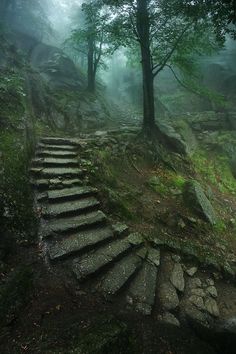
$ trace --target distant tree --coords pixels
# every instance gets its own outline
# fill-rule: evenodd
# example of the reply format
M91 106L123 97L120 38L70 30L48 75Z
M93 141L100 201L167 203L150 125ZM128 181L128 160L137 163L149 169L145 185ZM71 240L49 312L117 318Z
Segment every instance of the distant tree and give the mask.
M82 16L83 20L81 24L78 25L76 29L73 30L70 37L66 42L73 47L76 51L80 52L83 56L86 55L87 59L87 67L88 89L91 92L95 92L96 86L96 77L99 66L104 65L104 57L112 52L108 39L109 35L109 17L104 8L103 7L103 2L99 0L91 1L82 4Z
M227 31L229 18L226 19L222 17L216 18L213 15L212 10L207 1L201 0L192 1L162 0L104 0L105 5L109 5L113 13L113 39L123 46L133 47L138 45L141 59L143 83L143 130L147 133L161 135L156 126L155 121L154 84L154 80L163 69L167 67L171 70L176 78L180 81L174 69L178 68L187 73L191 73L196 56L204 54L209 54L217 47L216 42L221 47L224 42L224 37ZM207 6L203 5L207 2Z

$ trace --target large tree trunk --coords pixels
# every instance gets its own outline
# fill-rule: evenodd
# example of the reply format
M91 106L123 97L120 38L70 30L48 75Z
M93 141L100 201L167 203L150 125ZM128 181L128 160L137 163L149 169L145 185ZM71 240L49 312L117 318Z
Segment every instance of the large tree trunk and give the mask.
M155 124L155 114L154 91L154 78L152 70L152 59L150 49L150 23L148 10L148 6L149 0L137 0L137 29L139 40L141 50L143 83L143 115L144 113L143 122L143 129L148 132L149 131L153 131Z
M89 38L88 41L88 90L89 92L94 93L95 91L95 78L94 61L94 43L93 38Z

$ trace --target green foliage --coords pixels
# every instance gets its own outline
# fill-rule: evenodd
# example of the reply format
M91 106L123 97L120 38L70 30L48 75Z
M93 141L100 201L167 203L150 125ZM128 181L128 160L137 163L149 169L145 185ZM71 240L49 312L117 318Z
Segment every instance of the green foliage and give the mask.
M21 122L25 107L24 108L24 104L26 93L25 95L23 84L24 86L24 80L18 72L13 69L9 69L1 72L0 75L0 125L7 126L14 126L15 129L20 122Z
M227 227L224 221L222 220L218 220L214 226L213 227L216 232L221 233L225 232L227 229Z
M203 150L198 150L193 156L193 162L198 173L201 173L202 177L204 178L206 182L209 182L218 188L223 193L227 192L236 195L236 181L232 174L228 158L224 155L220 154L213 154L215 153L210 154Z
M153 176L149 179L147 183L152 190L163 196L168 196L177 192L177 194L182 192L186 179L181 175L169 172L170 171L165 171L165 173L159 176Z
M0 134L0 150L1 154L0 159L0 165L1 169L0 174L0 194L1 204L3 207L3 214L1 217L1 224L7 232L15 236L24 237L27 239L34 235L37 224L33 208L33 200L31 187L29 183L28 158L29 158L22 138L20 134L5 131Z

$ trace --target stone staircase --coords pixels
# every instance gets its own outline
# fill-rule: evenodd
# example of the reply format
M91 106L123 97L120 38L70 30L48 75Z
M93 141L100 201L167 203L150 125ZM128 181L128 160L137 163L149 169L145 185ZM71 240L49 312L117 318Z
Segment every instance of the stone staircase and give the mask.
M42 138L37 147L36 155L32 162L31 172L33 177L32 182L36 190L36 197L42 220L40 234L43 242L46 246L48 259L52 262L59 261L69 261L71 271L80 282L84 281L99 274L100 280L97 290L106 296L116 295L123 290L128 291L134 300L135 305L142 312L150 314L155 301L156 283L160 257L160 251L153 249L148 251L148 247L144 245L143 237L137 233L129 233L127 225L117 224L113 225L100 208L100 203L97 196L97 189L85 184L83 178L87 172L80 165L79 158L80 142L72 139L52 138Z
M176 255L168 256L161 254L159 247L147 243L139 233L130 233L127 226L119 223L113 225L101 209L97 189L86 184L86 171L80 162L79 155L83 145L81 140L46 137L41 139L36 151L36 155L32 162L32 183L36 191L36 203L41 217L40 238L45 247L47 260L55 266L59 263L66 266L80 284L91 281L95 283L94 288L106 298L122 295L128 307L147 315L151 314L155 304L158 303L168 321L175 324L179 322L171 312L189 311L189 316L201 317L205 321L209 316L218 317L218 309L216 301L217 290L213 297L207 293L208 285L193 276L198 271L191 272L180 263L180 257ZM202 295L193 297L193 283L203 290L197 292Z

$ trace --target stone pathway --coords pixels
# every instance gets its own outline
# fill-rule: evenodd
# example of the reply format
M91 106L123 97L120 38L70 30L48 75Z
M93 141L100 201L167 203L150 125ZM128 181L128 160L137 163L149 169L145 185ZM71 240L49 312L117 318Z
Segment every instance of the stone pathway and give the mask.
M32 182L36 190L37 204L41 214L41 226L40 235L47 251L47 259L53 264L62 264L66 263L77 280L86 284L87 280L94 279L96 284L96 290L108 298L123 294L128 307L149 316L158 305L161 320L179 326L179 319L186 315L192 318L196 318L203 323L213 320L219 316L219 310L217 304L217 291L213 279L206 279L204 283L196 276L198 268L185 266L179 256L171 254L147 243L141 234L129 232L128 227L120 223L113 225L101 209L100 201L97 195L98 191L85 183L86 170L80 165L79 154L81 147L79 140L46 137L41 139L36 151L36 155L32 162L31 172L33 177Z

